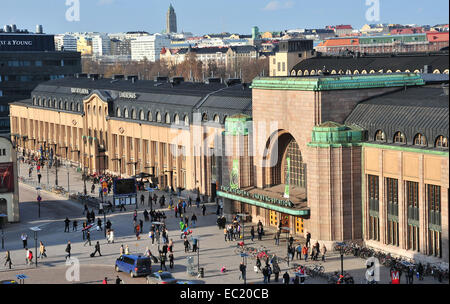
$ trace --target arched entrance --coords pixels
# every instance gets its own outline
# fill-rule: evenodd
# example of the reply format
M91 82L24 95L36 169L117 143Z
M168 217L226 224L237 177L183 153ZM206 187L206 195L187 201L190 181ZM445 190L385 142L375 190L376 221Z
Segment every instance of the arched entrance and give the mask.
M290 186L296 188L306 188L307 184L306 179L306 165L304 162L302 154L298 144L294 137L289 133L285 131L280 131L275 136L270 137L275 139L272 144L268 141L265 160L271 160L265 163L266 175L266 187L270 187L282 184L289 183ZM289 160L289 166L288 163L288 158Z

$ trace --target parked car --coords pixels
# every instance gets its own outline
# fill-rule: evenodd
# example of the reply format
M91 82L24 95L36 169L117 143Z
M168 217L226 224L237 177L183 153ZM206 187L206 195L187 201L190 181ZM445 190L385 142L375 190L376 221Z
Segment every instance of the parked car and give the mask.
M6 285L15 284L19 284L17 281L13 280L2 280L1 282L0 280L0 285Z
M169 272L158 271L148 276L147 277L147 284L176 284L177 282L177 280L173 277L171 273Z
M132 278L140 276L146 276L151 274L151 261L149 257L138 256L134 255L123 255L117 259L115 263L115 269L117 272L121 271L127 273L129 273Z

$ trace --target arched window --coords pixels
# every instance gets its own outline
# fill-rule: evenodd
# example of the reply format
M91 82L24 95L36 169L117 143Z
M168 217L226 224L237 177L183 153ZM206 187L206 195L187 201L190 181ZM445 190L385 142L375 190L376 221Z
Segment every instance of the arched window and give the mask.
M351 75L352 73L352 71L348 69L346 72L347 75Z
M292 139L287 147L287 152L285 157L284 164L285 179L290 178L289 183L294 186L306 187L306 173L305 166L303 160L302 154L296 141ZM289 172L288 174L287 158L291 159L290 160Z
M153 121L152 115L151 111L148 111L147 116L147 120L149 121Z
M218 114L217 113L214 117L214 122L216 123L220 123L220 118Z
M36 105L36 97L34 97L32 99L33 101L33 105Z
M386 142L386 137L385 133L381 130L378 130L375 135L375 141L380 142Z
M406 69L405 72L406 73L410 73L410 70Z
M302 76L302 74L303 74L301 70L298 70L297 75L298 76Z
M109 108L105 107L105 116L108 116L108 109Z
M367 71L366 70L362 70L361 74L367 74Z
M63 104L62 100L60 100L59 105L59 109L63 109Z
M73 110L74 112L75 107L74 109L74 104L72 101L70 107L72 112Z
M420 70L416 69L415 71L414 69L414 73L421 73Z
M81 112L81 106L78 102L77 107L77 111L80 112Z
M136 113L135 109L132 109L131 112L131 118L133 119L137 119Z
M179 116L178 114L175 114L174 119L174 123L177 125L181 124L180 123Z
M401 73L401 70L396 70L395 73Z
M190 116L186 115L185 114L184 121L185 126L189 126L189 117Z
M315 70L311 70L310 73L311 76L314 76L316 74Z
M353 74L355 75L359 75L360 74L358 70L355 70Z
M170 124L171 122L171 121L169 113L166 113L165 116L165 122L166 124Z
M370 70L369 74L375 74L376 73L375 70Z
M120 108L117 108L116 112L116 116L119 117L121 117L121 112Z
M331 75L335 75L337 73L336 70L332 70L331 73Z
M41 98L38 98L38 104L37 105L41 106L42 100L41 102Z
M93 106L93 115L96 115L96 106Z
M208 121L208 117L206 113L205 112L202 116L202 122L207 122Z
M143 110L140 110L139 115L139 119L141 120L145 120L145 116Z
M59 106L60 108L61 103L62 105L62 101L60 98L59 103L55 100L55 103L54 106L56 110Z
M161 114L158 112L157 111L156 118L157 122L161 122L162 121Z
M125 108L124 111L124 118L129 118L129 113L127 108Z
M427 141L425 136L419 133L420 134L417 134L414 138L414 145L425 146L427 145Z
M44 98L43 101L43 106L46 107L47 107L47 99ZM49 98L49 100L50 100L50 99Z
M447 137L442 136L438 136L435 142L435 147L440 148L448 148L448 141Z
M394 139L394 143L399 143L406 144L406 139L405 135L401 132L397 132L396 134L395 132Z
M292 70L291 72L291 76L296 76L296 74L295 70Z
M440 74L440 71L437 69L436 68L433 72L433 74Z
M338 73L339 75L343 75L344 74L343 70L339 70Z
M306 69L303 74L305 76L309 76L309 73Z
M102 116L103 114L101 106L99 106L98 111L99 115Z
M444 70L443 74L447 74L448 76L449 72L449 69L445 69L447 70Z

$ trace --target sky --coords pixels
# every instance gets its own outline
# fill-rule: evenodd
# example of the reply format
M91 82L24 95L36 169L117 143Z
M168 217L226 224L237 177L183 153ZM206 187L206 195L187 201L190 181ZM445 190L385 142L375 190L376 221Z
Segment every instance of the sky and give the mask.
M166 13L170 3L174 6L177 16L178 30L198 34L227 32L245 34L250 34L252 26L258 26L261 31L276 31L301 28L322 28L327 25L350 24L356 29L367 23L390 23L431 25L449 23L449 0L434 0L430 1L418 0L318 0L190 0L0 0L0 26L7 24L16 24L18 29L27 29L34 32L37 24L43 25L44 32L54 34L68 32L97 32L112 33L143 30L151 33L160 32L165 29ZM379 21L371 21L366 19L367 11L375 6L375 1L379 2ZM79 19L75 12L79 2Z

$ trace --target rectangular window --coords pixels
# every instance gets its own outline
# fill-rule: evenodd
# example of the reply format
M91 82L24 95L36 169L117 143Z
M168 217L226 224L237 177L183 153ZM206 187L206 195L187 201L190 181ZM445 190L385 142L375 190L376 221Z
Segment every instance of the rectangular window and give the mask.
M278 71L279 73L281 70L281 64L279 61L277 65Z
M415 182L406 181L407 220L408 227L407 230L407 250L420 251L419 242L419 183Z
M284 61L282 64L282 71L285 72L286 70L286 64Z
M379 224L379 177L372 175L368 175L368 182L369 214L369 239L380 241Z
M429 237L428 244L428 254L441 258L442 258L441 245L441 234L442 230L441 223L441 187L434 185L426 185L427 195L428 217L428 233Z
M398 211L398 180L396 179L386 178L386 190L387 212L387 221L388 219L386 230L387 228L387 244L393 245L395 246L399 246L399 234Z

